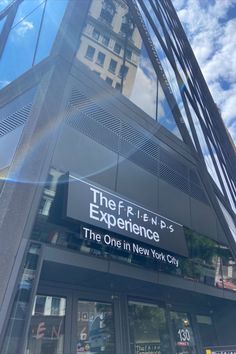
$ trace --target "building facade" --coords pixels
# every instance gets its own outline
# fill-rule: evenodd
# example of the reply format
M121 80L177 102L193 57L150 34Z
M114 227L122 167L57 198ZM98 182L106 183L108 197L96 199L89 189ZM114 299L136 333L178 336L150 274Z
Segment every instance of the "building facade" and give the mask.
M211 96L172 4L171 0L29 0L10 0L0 4L0 71L1 75L0 114L1 223L0 276L0 353L5 354L67 354L84 352L114 354L191 354L236 353L235 329L236 313L235 151L216 105Z

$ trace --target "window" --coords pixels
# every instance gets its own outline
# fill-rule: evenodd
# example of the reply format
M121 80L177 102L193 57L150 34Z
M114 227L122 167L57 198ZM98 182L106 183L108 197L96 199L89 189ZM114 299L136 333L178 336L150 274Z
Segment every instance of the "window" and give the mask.
M121 89L121 84L117 82L115 88L120 91Z
M109 70L110 72L115 73L116 68L117 66L117 62L115 60L111 59L109 66Z
M128 12L124 17L123 15L120 31L128 37L132 37L132 36L135 26Z
M99 40L100 34L100 32L95 29L94 29L92 33L92 37L96 40Z
M129 49L127 49L126 52L126 58L130 60L131 60L132 55L132 51Z
M115 13L115 6L112 0L105 0L102 6L101 15L100 13L100 18L109 24L111 24Z
M105 81L110 85L112 86L113 80L111 78L107 77Z
M88 46L87 50L86 55L85 55L87 59L92 60L93 60L94 55L95 51L95 48L91 47L93 46Z
M100 52L99 51L97 58L96 63L101 66L103 66L105 59L105 54L104 54Z
M131 301L129 301L128 306L129 325L130 339L130 351L132 354L137 353L154 353L169 354L171 351L170 344L171 342L166 319L164 309L156 305L142 303ZM183 353L189 353L184 351Z
M128 71L128 67L123 65L122 65L120 69L119 76L120 77L121 77L125 78L127 75Z
M109 44L110 38L106 36L103 36L102 43L106 46L110 45Z
M117 42L116 44L115 42L114 51L115 52L118 54L120 54L121 50L121 44L120 46Z

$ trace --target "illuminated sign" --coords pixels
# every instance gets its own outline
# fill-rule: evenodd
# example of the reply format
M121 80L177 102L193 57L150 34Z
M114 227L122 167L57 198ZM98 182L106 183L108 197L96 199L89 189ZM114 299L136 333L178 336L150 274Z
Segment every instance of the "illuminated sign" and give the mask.
M117 194L76 178L77 177L70 176L68 184L67 204L66 211L66 217L75 220L104 229L109 231L149 245L173 252L184 256L188 256L184 232L182 225L132 202Z

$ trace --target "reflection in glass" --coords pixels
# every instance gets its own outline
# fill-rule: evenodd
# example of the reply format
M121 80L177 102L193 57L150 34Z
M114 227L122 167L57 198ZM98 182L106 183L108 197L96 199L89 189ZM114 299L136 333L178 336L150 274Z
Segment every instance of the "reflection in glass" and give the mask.
M197 315L196 318L200 335L203 347L211 347L219 345L216 334L212 319L210 316L206 315Z
M25 326L25 322L28 314L29 305L31 298L33 288L36 275L40 252L40 245L36 244L31 244L27 254L22 276L20 280L12 308L8 325L5 335L2 349L1 354L15 354L20 352L20 348L22 343L22 339Z
M167 354L171 353L170 344L170 339L168 331L167 326L164 309L156 305L147 304L129 301L128 306L129 324L130 338L130 344L131 354L151 353L156 354Z
M78 301L77 326L77 353L83 352L87 352L90 354L96 354L100 353L109 354L115 354L115 345L114 322L113 313L111 304L89 301Z
M175 342L175 346L176 354L196 354L196 346L192 328L188 314L184 313L171 311L170 314L171 324Z
M17 11L11 30L10 30L0 63L0 76L1 74L0 88L4 87L44 58L49 55L53 43L66 8L68 0L62 0L58 1L52 0L27 0L21 2ZM0 27L1 31L2 22L1 20Z
M57 297L41 295L36 295L35 301L30 324L28 343L26 353L29 354L63 354L64 332L65 313L66 303L66 299Z
M178 260L178 266L160 261L156 261L149 257L132 254L123 250L112 249L108 246L100 245L86 240L82 237L82 233L77 227L75 231L72 227L60 228L61 220L60 207L63 203L59 196L60 187L56 193L56 191L62 172L55 169L51 169L46 182L43 195L39 207L39 217L36 222L32 235L33 239L44 243L50 243L58 246L76 250L80 252L103 258L110 258L147 268L153 269L159 272L163 272L182 277L191 281L195 281L212 286L236 291L236 264L228 247L194 231L185 227L184 228L188 251L188 257L183 257L173 254ZM114 234L115 239L121 237ZM102 233L101 229L96 232Z
M111 86L119 91L151 117L156 120L167 129L180 138L180 134L174 119L172 112L173 107L169 107L166 97L161 88L156 73L150 60L138 29L132 17L126 4L117 0L101 1L103 0L93 0L90 7L89 14L82 34L79 48L77 54L77 59L88 67Z
M0 62L0 66L1 80L7 84L16 78L29 69L32 65L34 54L35 47L40 24L40 20L43 12L43 5L41 5L33 12L29 16L12 27Z
M6 17L4 17L0 22L0 34L2 30L6 20Z
M62 0L58 1L52 0L47 0L44 17L43 16L42 28L40 34L38 46L34 64L36 64L49 55L53 44L57 34L58 29L63 17L66 7L68 0Z

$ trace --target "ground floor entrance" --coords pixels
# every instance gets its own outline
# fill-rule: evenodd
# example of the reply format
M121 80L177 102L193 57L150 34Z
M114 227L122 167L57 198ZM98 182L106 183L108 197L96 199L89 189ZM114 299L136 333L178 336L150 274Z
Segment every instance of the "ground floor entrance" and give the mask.
M94 354L119 354L123 353L132 354L198 354L205 352L203 348L206 343L214 345L216 341L216 336L211 316L203 313L196 314L188 313L182 309L163 302L107 291L97 291L97 289L82 290L69 290L64 288L41 286L35 298L29 327L26 354L77 354L81 353Z

